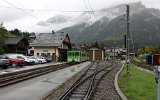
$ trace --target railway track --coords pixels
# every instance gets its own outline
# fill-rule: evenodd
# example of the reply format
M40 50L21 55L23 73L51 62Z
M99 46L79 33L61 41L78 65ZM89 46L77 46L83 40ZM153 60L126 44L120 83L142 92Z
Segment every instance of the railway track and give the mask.
M100 65L99 63L95 63L91 68L90 66L90 70L87 70L86 77L80 79L83 79L81 80L82 81L78 80L77 84L73 85L73 87L71 87L68 91L58 98L58 100L87 100L91 99L91 97L94 93L96 87L98 83L104 75L105 75L111 71L114 67L112 69L111 65L112 67L112 64L109 66ZM91 72L92 70L92 74Z
M86 71L86 72L83 73L79 79L77 79L77 81L64 93L57 99L60 100L87 100L91 99L91 98L95 91L98 84L105 75L106 75L116 67L112 65L114 64L112 63L111 63L108 65L107 65L103 63L96 62L91 65L90 66ZM51 100L51 92L49 95L42 99L45 100Z
M0 76L0 87L2 87L16 83L24 80L32 78L38 76L51 72L64 68L70 66L66 63L62 64L54 65L52 65L41 67L36 68L32 69L25 70L21 71L14 72L1 75Z

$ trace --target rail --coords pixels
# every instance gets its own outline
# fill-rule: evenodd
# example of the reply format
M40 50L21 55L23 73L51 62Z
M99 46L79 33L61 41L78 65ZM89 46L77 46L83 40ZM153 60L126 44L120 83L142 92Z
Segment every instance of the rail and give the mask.
M78 92L74 92L73 94L74 89L75 91L77 87L78 88L86 82L87 84L87 81L90 81L88 88L89 89L83 90L84 91L88 90L86 91L88 92L86 92L84 98L82 99L87 100L88 100L92 97L90 96L94 94L93 93L95 90L96 86L98 83L103 77L104 76L109 73L109 72L115 68L115 67L108 69L110 67L113 66L113 62L109 67L106 67L102 69L98 70L97 68L96 71L87 77L83 79L81 78L83 80L79 80L79 78L75 83L75 85L74 83L70 89L68 89L68 91L61 95L58 99L59 100L68 100L71 96L72 98L72 94L75 95L77 94L74 94ZM97 74L101 73L102 72L104 71L104 73L99 79L95 79ZM42 99L45 100L51 100L49 99ZM80 76L82 77L86 76L84 75ZM94 81L97 80L96 82Z

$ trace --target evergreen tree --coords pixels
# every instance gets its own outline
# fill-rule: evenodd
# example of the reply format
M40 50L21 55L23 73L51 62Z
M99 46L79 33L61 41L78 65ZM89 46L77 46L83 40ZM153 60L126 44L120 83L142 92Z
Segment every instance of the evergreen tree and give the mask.
M100 46L99 45L97 40L94 45L96 47Z

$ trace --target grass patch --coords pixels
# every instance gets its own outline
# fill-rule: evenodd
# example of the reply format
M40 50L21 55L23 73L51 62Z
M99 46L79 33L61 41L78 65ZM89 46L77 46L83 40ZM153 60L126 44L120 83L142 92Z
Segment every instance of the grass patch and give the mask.
M130 65L129 70L131 75L129 76L126 75L126 65L123 69L119 76L118 81L119 86L121 90L128 99L129 100L157 100L157 85L154 79L154 75L153 75L150 73L145 72L140 70L135 67L132 67L135 65Z
M143 62L143 59L139 58L133 58L133 60L135 60L137 62Z

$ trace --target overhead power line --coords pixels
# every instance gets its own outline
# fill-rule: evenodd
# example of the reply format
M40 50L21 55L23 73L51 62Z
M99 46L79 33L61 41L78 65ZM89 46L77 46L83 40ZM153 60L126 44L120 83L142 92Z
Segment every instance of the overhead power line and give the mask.
M87 0L88 2L89 8L90 6L91 11L94 11L89 0ZM94 16L95 18L95 16L94 12L92 12Z
M81 12L96 12L92 10L91 11L79 10L59 10L45 9L27 9L18 7L14 8L16 7L12 7L4 6L3 5L1 6L0 7L12 9L24 10L25 11L30 11L34 12L34 11L47 12L78 12L76 13ZM6 3L8 3L7 1ZM13 6L13 5L12 4L12 6Z
M3 0L3 2L4 2L14 7L15 8L20 10L32 17L39 21L42 21L38 19L39 18L35 16L22 9L20 9L16 6L8 2ZM52 27L48 26L47 27L51 29L51 32L53 30ZM46 24L43 22L42 22L42 23Z
M3 0L3 2L4 2L14 7L15 8L20 10L33 17L37 19L38 19L38 18L31 14L27 12L23 9L21 9L18 7L8 2Z
M83 1L87 10L89 11L89 7L87 5L86 1L84 0Z

